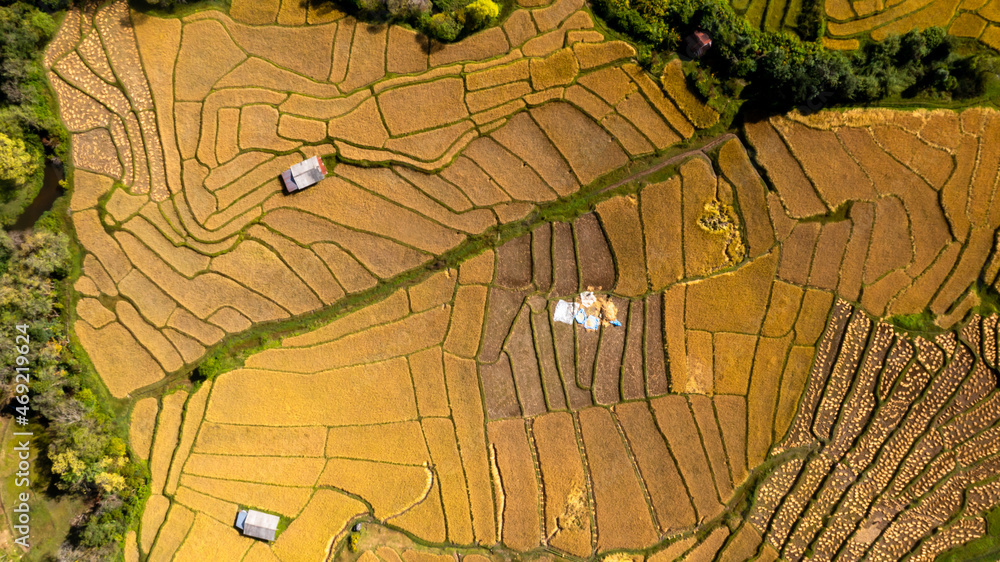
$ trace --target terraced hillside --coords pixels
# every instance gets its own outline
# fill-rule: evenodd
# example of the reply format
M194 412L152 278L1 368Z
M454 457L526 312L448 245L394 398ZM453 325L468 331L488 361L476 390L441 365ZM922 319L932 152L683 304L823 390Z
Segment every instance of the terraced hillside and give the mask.
M933 26L944 27L950 35L973 38L990 47L1000 50L1000 5L996 1L923 0L898 0L886 2L879 0L826 0L825 7L828 20L826 45L833 48L852 49L857 48L859 39L869 37L878 41L892 34L902 34L913 29L922 29Z
M784 31L795 32L799 15L802 10L802 0L733 0L732 6L753 25L765 31L778 32Z
M986 533L983 514L995 506L996 355L997 315L978 315L998 281L1000 113L985 109L904 112L863 110L772 117L711 140L694 137L719 118L678 83L674 64L661 81L638 68L630 45L603 37L580 0L526 1L499 26L452 45L429 45L405 28L365 24L293 1L235 1L229 14L209 10L176 20L130 13L123 1L68 14L46 58L74 148L73 224L85 253L74 331L112 395L131 402L131 450L150 465L152 490L138 532L125 541L128 560L456 560L550 559L675 560L924 559ZM242 367L193 384L186 373L223 341L251 330L292 327L299 332L245 358ZM609 297L622 324L593 331L551 320L557 302L587 289ZM331 176L307 191L286 197L276 176L291 164L314 154L325 157ZM282 532L272 545L242 537L231 525L237 510L248 506L283 517ZM397 543L351 552L341 540L359 520ZM934 318L937 336L904 334L881 319L914 313ZM347 312L299 325L302 316L339 305Z
M826 0L821 4L827 19L826 36L821 39L826 48L842 50L853 50L858 48L862 39L881 41L893 34L903 34L914 29L922 30L932 26L942 27L952 36L976 39L984 45L1000 51L1000 5L994 0ZM732 0L733 7L753 25L763 30L775 32L795 32L798 20L803 8L803 0Z
M896 510L875 532L900 533L912 526L911 515L887 525L909 505L896 500L910 480L900 481L888 497L870 487L902 462L910 476L927 472L929 488L947 473L929 472L951 453L937 449L919 410L902 409L911 376L941 372L928 404L974 424L952 437L949 448L960 447L996 421L990 401L974 405L997 387L989 366L972 369L974 353L995 348L996 315L971 353L951 334L931 341L895 332L834 296L840 289L798 265L814 251L797 240L795 219L777 233L765 214L739 216L749 260L726 274L728 234L701 230L696 224L709 201L764 211L764 187L737 140L723 146L714 165L696 157L681 166L679 178L643 186L636 195L613 197L571 223L551 223L360 311L248 358L244 369L223 374L213 384L207 407L194 395L182 422L164 400L159 434L168 435L161 462L153 445L154 495L140 538L155 557L171 555L185 529L201 537L199 524L216 529L244 501L294 520L273 548L279 559L296 559L287 552L325 553L326 545L301 538L320 508L330 537L362 514L433 544L502 545L517 552L547 547L580 558L620 550L662 552L655 560L670 560L691 548L691 560L770 553L796 559L812 546L823 511L806 519L796 543L786 541L800 510L835 509L837 497L818 490L848 445L863 434L872 441L850 457L858 487ZM610 288L624 327L591 332L550 321L554 300L588 287ZM879 253L869 249L860 263L826 257L814 269L839 264L842 278L876 267ZM943 512L944 520L964 516L977 520L993 500L982 500L972 512ZM787 491L805 462L813 465L799 495ZM751 491L755 499L745 521L730 509ZM869 456L890 437L901 458ZM940 538L920 547L935 554L957 542ZM663 221L657 213L693 209L696 213ZM965 342L981 332L976 318L962 332ZM985 467L976 480L959 481L962 490L994 473ZM774 216L785 213L775 192L769 197ZM723 302L742 305L734 314L719 314ZM253 545L245 539L234 544L235 557ZM864 417L894 416L869 428ZM889 548L897 539L854 547ZM829 486L846 486L838 468ZM917 437L931 442L907 455ZM965 357L942 372L949 357ZM274 438L287 432L296 436L289 442Z
M63 117L74 136L74 161L79 170L72 205L74 226L88 254L77 290L88 297L79 303L77 334L114 396L122 397L202 358L207 347L256 323L274 321L320 309L426 263L493 227L522 219L539 204L564 197L635 158L667 148L694 134L694 127L647 74L627 60L635 51L623 42L603 40L579 0L564 0L549 7L515 12L504 25L428 54L415 35L403 29L362 25L350 19L308 27L251 27L217 12L201 12L182 20L158 20L136 15L134 28L124 2L114 2L93 15L71 11L49 51L50 77L62 101ZM335 155L340 162L320 189L285 198L277 175L295 161L316 154ZM134 357L133 368L121 357Z

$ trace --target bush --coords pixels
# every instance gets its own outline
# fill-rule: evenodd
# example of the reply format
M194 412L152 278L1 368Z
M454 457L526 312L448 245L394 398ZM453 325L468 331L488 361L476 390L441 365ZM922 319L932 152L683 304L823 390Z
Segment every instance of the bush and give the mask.
M6 102L15 104L26 103L30 105L38 105L45 102L39 99L44 93L44 73L37 59L45 43L55 32L56 24L50 15L24 3L16 3L12 5L0 7L0 92ZM37 88L40 83L43 88Z
M66 4L59 1L34 0L16 2L0 1L0 136L0 224L7 225L12 224L41 188L42 178L40 165L42 152L50 149L58 155L65 156L68 146L61 143L69 137L57 116L41 59L45 44L55 32L56 25L51 15L37 8L54 9Z
M464 20L465 26L469 31L473 31L481 29L493 22L499 15L499 6L492 0L475 0L467 5L460 12L460 18Z
M985 92L987 97L994 98L1000 94L1000 59L994 56L982 54L956 61L951 70L951 74L956 84L955 94L960 97L970 97L976 95L980 92Z
M27 273L39 277L48 277L63 278L68 272L68 266L70 257L69 246L69 239L64 233L40 230L35 232L24 240L18 250L20 264Z
M422 20L422 27L424 31L429 37L445 42L454 41L458 36L462 30L462 26L451 14L443 13L439 13L432 16L425 16Z

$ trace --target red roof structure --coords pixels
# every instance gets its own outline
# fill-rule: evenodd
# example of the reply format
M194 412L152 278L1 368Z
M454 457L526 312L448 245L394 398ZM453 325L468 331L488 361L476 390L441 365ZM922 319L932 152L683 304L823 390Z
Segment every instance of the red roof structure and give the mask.
M686 42L688 55L694 58L700 58L712 47L712 41L709 35L701 31L696 31L686 38Z

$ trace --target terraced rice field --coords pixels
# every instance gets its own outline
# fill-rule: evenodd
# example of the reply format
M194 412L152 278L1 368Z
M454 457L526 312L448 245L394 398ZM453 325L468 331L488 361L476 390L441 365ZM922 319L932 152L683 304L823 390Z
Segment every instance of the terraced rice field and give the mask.
M795 33L798 17L802 10L802 0L733 0L732 5L737 12L746 18L754 26L766 31L777 32L785 31Z
M167 21L129 12L124 2L114 2L92 14L71 11L45 56L50 78L60 98L64 121L73 133L77 185L72 202L73 224L88 255L76 289L90 298L81 301L76 332L112 393L120 398L195 363L227 334L317 310L427 263L488 229L524 218L538 204L569 195L636 157L655 154L694 134L693 124L644 72L628 60L635 52L627 43L604 40L600 33L571 34L594 25L581 0L561 0L554 5L516 11L504 25L428 53L386 26L369 26L327 12L315 26L258 26L274 19L237 2L231 17L213 10ZM316 154L337 158L323 186L291 198L283 196L278 174L293 163ZM703 119L707 108L687 105Z
M853 50L859 48L861 40L870 39L880 41L893 34L903 34L911 30L921 30L933 26L943 27L950 35L975 39L993 49L1000 50L1000 4L987 1L932 0L825 0L822 4L827 19L826 34L820 41L828 48L840 50ZM772 32L795 32L797 20L803 8L802 0L732 0L732 6L754 26Z
M622 549L641 551L683 547L690 559L737 559L761 551L799 560L807 551L830 559L841 547L833 532L860 558L898 559L914 548L934 554L961 542L929 535L928 522L952 525L963 540L985 531L981 513L996 502L972 484L996 475L987 463L968 477L953 473L959 450L988 456L989 446L978 444L1000 414L988 397L996 385L988 353L995 355L996 317L975 317L932 341L902 333L869 318L884 313L863 296L894 271L914 271L919 245L888 272L874 242L864 252L852 251L845 236L824 234L838 224L794 220L786 214L781 192L766 193L740 142L731 139L712 162L696 157L680 167L678 179L645 185L633 196L616 196L569 223L551 223L337 321L249 357L243 369L224 374L215 382L200 433L180 476L180 492L235 503L252 496L260 507L300 521L311 495L331 488L368 502L354 511L428 542L463 545L500 543L517 552L546 547L580 558ZM725 234L688 236L684 219L644 222L651 205L678 198L682 209L704 209L704 196L739 207L739 236L749 255L737 266L727 262ZM591 287L611 291L623 326L591 332L550 321L554 301ZM885 182L855 200L844 222L876 239L880 202L903 200L903 221L921 202L899 182ZM674 276L656 286L639 250L665 239L682 242L655 261ZM756 500L743 523L719 526L735 494L750 481ZM778 135L834 135L790 119L751 126ZM849 130L878 147L874 131L894 127L884 114L868 114ZM848 530L821 524L865 495L866 508ZM832 244L841 282L831 283L812 255ZM978 503L943 503L943 492L925 496L943 484L976 496ZM855 283L865 305L855 307L843 300L841 283ZM260 436L276 431L294 432L287 450ZM707 525L714 529L703 542L673 541ZM767 460L776 469L756 483L747 479ZM839 202L819 185L812 194L825 205ZM934 288L940 293L953 283L973 284L953 275ZM960 318L966 298L956 294L951 316ZM708 270L685 274L687 263L710 264ZM722 316L717 310L740 302L740 309ZM234 466L263 466L234 476ZM865 283L866 273L877 266L880 277ZM884 443L897 453L874 456ZM803 178L814 162L802 156Z
M826 0L825 8L828 21L824 43L829 47L837 49L856 49L860 39L869 37L875 40L881 40L892 34L902 34L914 29L923 29L933 26L943 27L951 35L972 38L989 47L1000 50L1000 10L995 2L944 0L900 0L885 2L881 0Z
M74 136L73 224L85 253L74 331L112 395L132 401L131 446L151 467L151 492L139 530L126 542L130 559L322 560L332 555L376 561L467 560L538 557L617 560L925 559L986 533L984 513L997 505L997 315L978 315L983 287L996 287L1000 117L996 111L849 111L772 117L661 164L671 166L612 192L595 192L608 173L642 167L719 119L679 84L676 65L654 78L634 64L632 46L602 37L581 0L523 3L500 26L429 51L406 29L368 24L286 0L234 1L229 14L208 10L175 20L130 13L123 1L69 14L45 58L64 119ZM347 302L358 303L246 358L241 367L194 386L181 378L224 339ZM590 330L552 320L556 303L589 289L608 297L622 325ZM242 537L231 525L238 509L249 507L280 515L287 526L271 545ZM276 175L312 154L326 157L330 177L303 193L285 196ZM893 329L883 318L931 311L940 333L916 335ZM349 525L358 520L397 542L342 549ZM564 204L559 220L540 219L536 211ZM450 251L477 249L450 268Z

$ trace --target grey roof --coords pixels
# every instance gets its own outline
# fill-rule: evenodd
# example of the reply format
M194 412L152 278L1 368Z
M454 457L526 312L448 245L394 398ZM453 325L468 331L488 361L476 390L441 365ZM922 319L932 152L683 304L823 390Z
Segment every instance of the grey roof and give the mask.
M290 171L293 179L299 190L310 186L324 179L324 175L319 164L318 157L315 156L291 166Z
M243 535L270 541L274 541L276 532L280 520L278 516L267 514L253 510L249 510L243 524Z

